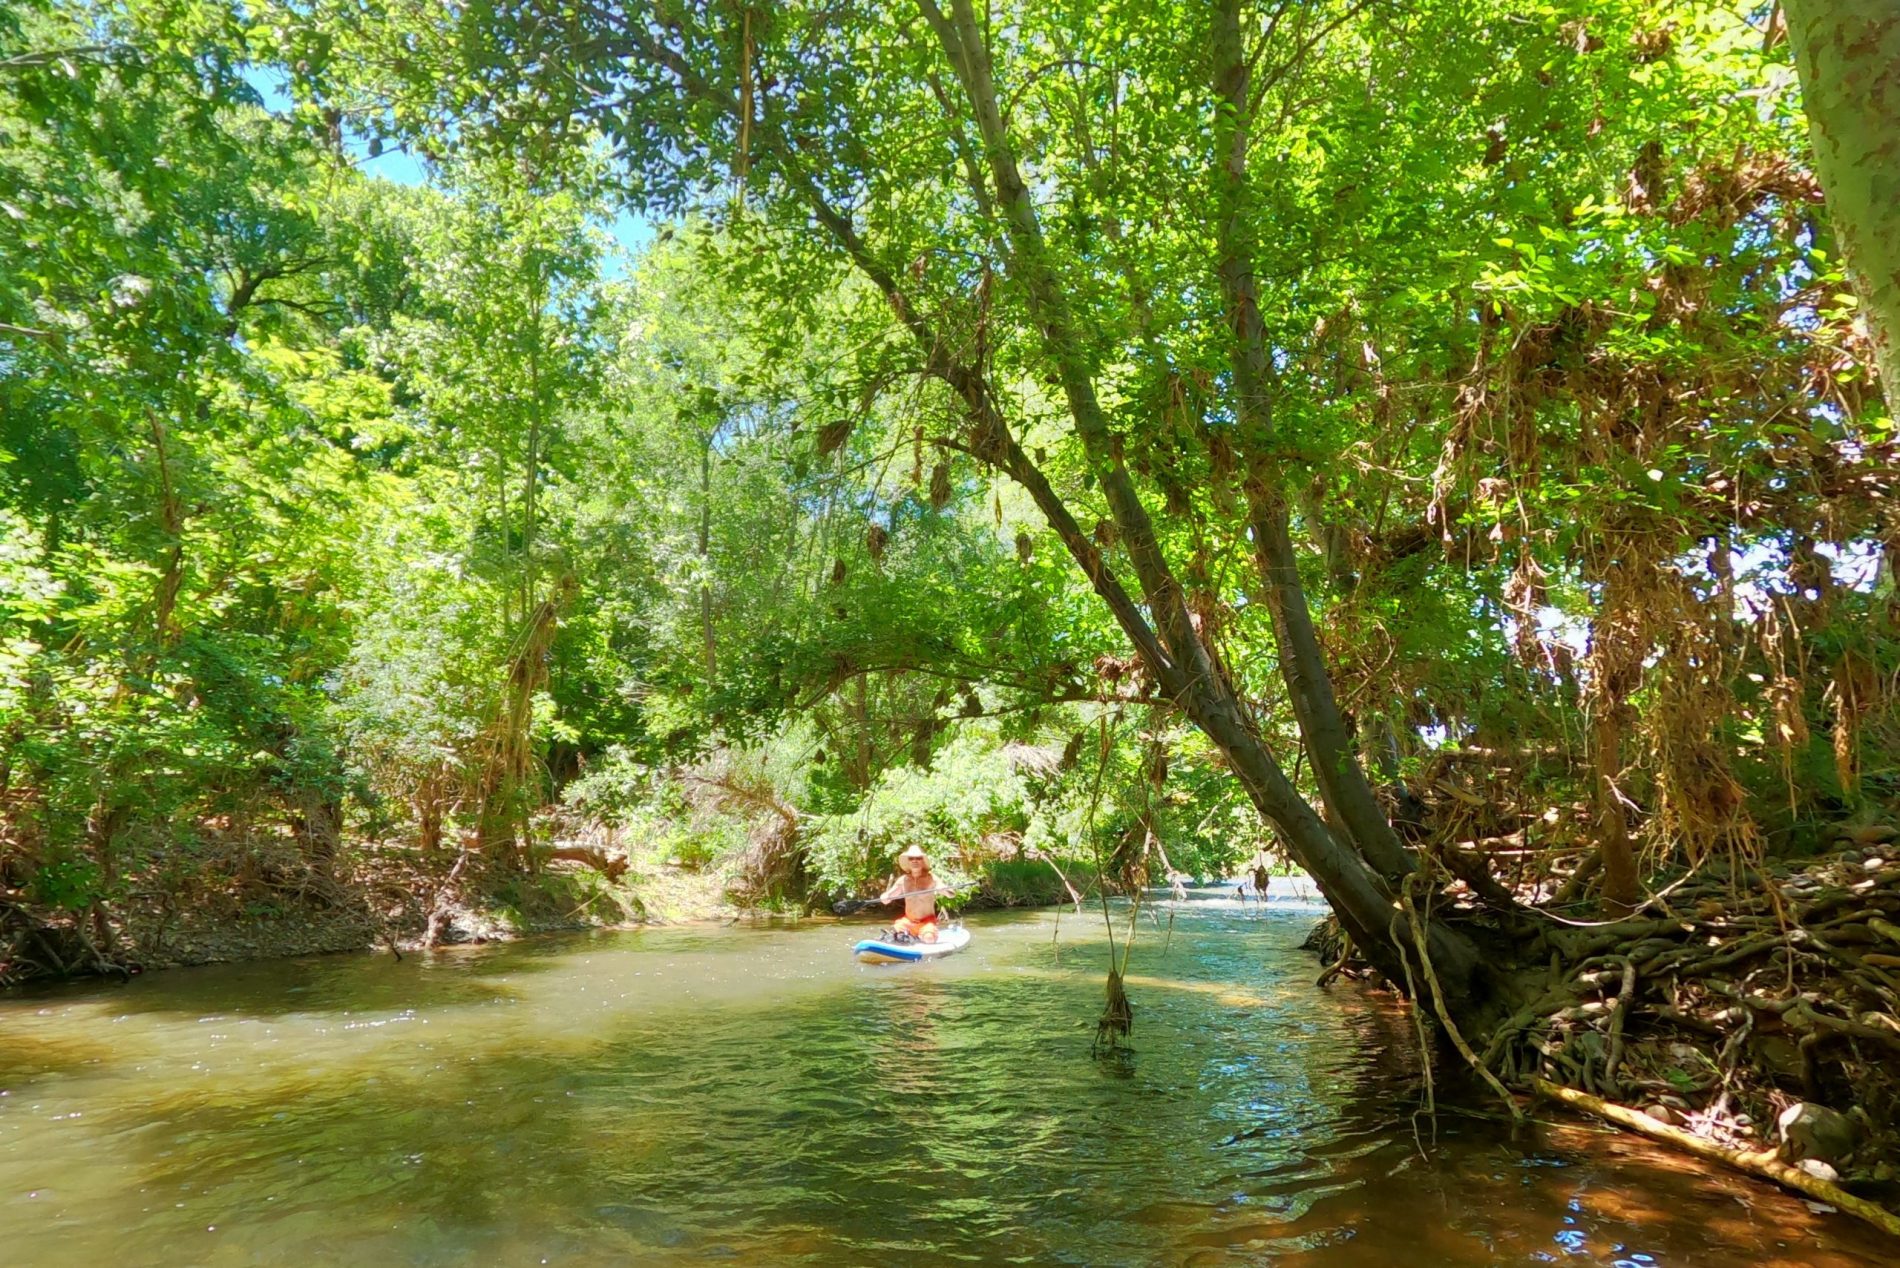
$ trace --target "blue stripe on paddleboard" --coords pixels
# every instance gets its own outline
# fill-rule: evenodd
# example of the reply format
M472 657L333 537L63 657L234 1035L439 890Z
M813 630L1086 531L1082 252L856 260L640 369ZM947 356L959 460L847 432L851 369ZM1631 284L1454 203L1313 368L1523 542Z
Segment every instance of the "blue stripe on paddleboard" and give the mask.
M869 951L895 959L910 961L917 961L925 958L922 952L909 948L872 940L859 941L853 949L855 954Z

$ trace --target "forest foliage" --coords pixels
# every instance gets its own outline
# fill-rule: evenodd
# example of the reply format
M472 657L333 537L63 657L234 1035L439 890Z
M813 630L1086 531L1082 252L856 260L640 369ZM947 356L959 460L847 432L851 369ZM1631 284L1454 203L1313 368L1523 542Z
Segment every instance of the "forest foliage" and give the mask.
M1708 3L1097 5L640 5L31 0L0 17L0 880L7 903L112 931L126 905L331 883L413 855L527 874L570 839L730 869L749 900L789 902L862 888L914 841L970 876L1050 862L1131 883L1227 874L1270 849L1312 868L1318 841L1347 842L1377 874L1390 832L1548 885L1600 857L1613 893L1709 857L1805 853L1889 819L1900 795L1894 431L1810 159L1795 70L1768 17ZM380 179L371 157L401 148L427 180ZM610 232L631 211L654 236L633 250Z

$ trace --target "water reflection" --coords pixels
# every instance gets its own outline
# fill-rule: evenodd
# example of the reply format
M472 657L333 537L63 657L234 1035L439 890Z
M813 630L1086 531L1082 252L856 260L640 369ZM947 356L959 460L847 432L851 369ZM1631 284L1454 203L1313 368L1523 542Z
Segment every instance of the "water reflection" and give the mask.
M1039 913L978 917L972 950L934 964L870 968L849 960L849 928L769 926L585 936L404 961L369 956L202 970L0 1003L0 1237L10 1263L699 1263L713 1257L774 1264L890 1263L1481 1264L1522 1262L1853 1265L1891 1262L1871 1234L1816 1218L1793 1198L1681 1166L1638 1143L1567 1128L1512 1141L1492 1122L1442 1115L1435 1148L1422 1154L1414 1137L1411 1032L1403 1014L1350 991L1315 991L1315 965L1293 950L1311 918L1203 898L1178 910L1171 939L1143 932L1128 985L1138 1009L1134 1059L1116 1069L1088 1059L1106 952L1096 925Z

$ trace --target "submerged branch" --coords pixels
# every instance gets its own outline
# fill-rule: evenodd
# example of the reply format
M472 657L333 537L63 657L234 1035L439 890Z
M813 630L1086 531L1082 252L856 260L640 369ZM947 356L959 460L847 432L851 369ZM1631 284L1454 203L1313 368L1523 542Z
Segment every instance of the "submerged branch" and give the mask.
M1528 1083L1538 1095L1581 1109L1624 1128L1671 1145L1692 1154L1770 1180L1863 1219L1893 1236L1900 1237L1900 1216L1848 1192L1841 1187L1781 1160L1774 1150L1744 1150L1725 1146L1705 1137L1663 1123L1638 1110L1533 1076Z

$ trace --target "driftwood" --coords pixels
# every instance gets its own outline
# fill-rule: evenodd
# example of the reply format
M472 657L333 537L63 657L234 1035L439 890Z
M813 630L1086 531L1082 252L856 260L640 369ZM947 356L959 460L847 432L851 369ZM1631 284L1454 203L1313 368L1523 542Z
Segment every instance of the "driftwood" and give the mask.
M1744 1150L1726 1146L1702 1136L1665 1124L1634 1108L1625 1106L1534 1076L1528 1081L1534 1093L1585 1111L1624 1128L1674 1146L1699 1157L1718 1162L1777 1183L1863 1219L1895 1237L1900 1237L1900 1216L1782 1160L1775 1150Z

